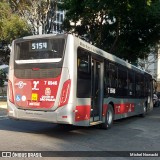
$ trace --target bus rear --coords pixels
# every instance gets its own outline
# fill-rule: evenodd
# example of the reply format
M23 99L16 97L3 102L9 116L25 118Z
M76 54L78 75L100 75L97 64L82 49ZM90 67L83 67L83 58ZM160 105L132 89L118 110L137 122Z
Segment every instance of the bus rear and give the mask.
M69 98L70 92L71 82L68 68L64 66L66 46L67 46L67 35L59 35L55 36L51 35L47 35L45 36L34 36L26 37L19 39L15 40L12 45L12 51L10 59L9 73L8 94L8 101L7 99L8 107L8 111L9 117L19 119L29 120L44 121L58 123L72 123L72 121L67 119L69 112L67 108L62 106L68 105ZM72 46L69 48L72 49Z

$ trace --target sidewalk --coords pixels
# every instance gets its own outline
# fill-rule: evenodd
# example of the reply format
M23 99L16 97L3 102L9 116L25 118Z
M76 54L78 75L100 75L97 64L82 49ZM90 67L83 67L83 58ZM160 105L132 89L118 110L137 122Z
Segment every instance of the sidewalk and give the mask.
M7 102L5 101L0 101L0 108L7 109Z

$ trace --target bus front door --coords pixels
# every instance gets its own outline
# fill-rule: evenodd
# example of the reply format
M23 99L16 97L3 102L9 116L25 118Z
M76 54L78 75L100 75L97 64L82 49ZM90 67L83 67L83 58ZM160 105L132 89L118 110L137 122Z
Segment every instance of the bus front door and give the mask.
M92 68L91 75L91 116L90 120L91 124L93 122L97 122L102 120L102 108L103 92L103 70L102 72L103 67L103 63L98 61L94 59L92 59L92 64L91 62L92 67L90 68Z

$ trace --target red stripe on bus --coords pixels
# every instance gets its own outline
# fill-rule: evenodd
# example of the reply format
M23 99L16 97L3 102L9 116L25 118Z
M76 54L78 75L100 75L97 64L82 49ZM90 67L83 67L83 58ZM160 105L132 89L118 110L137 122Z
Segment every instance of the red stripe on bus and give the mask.
M108 106L107 104L103 104L103 109L102 116L106 116L106 114Z
M84 105L80 106L76 106L75 119L76 122L80 121L89 120L90 118L90 114L91 106L89 105Z
M40 68L33 68L31 69L35 71L40 70Z
M14 97L13 90L12 83L9 79L8 82L8 94L9 96L8 97L10 102L13 103L14 103Z
M114 104L115 114L122 114L130 112L134 112L135 105L133 104L135 103L122 103L120 104Z
M69 78L68 80L64 82L62 89L59 103L59 107L61 107L67 104L68 104L69 97L70 93L71 81Z

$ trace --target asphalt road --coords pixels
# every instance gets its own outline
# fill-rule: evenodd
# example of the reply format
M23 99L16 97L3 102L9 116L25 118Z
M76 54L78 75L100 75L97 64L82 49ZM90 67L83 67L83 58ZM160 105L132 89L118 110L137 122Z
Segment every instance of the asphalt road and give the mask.
M138 151L142 152L147 151L160 151L160 108L153 108L155 109L144 118L136 116L131 118L115 121L112 128L108 130L103 130L96 127L83 127L63 126L47 123L38 122L22 121L18 121L7 118L7 111L4 109L0 109L0 151L48 151L116 151L115 154L118 151ZM107 159L137 159L136 157L119 157L121 158L115 157L111 158L107 157ZM103 157L99 158L95 157L89 158L82 158L77 157L68 158L71 159L106 159ZM69 159L64 157L57 157L54 159ZM154 158L149 157L144 159L160 159L160 158L152 157ZM76 152L80 156L81 152ZM143 159L142 157L139 159ZM95 153L91 152L89 153Z

